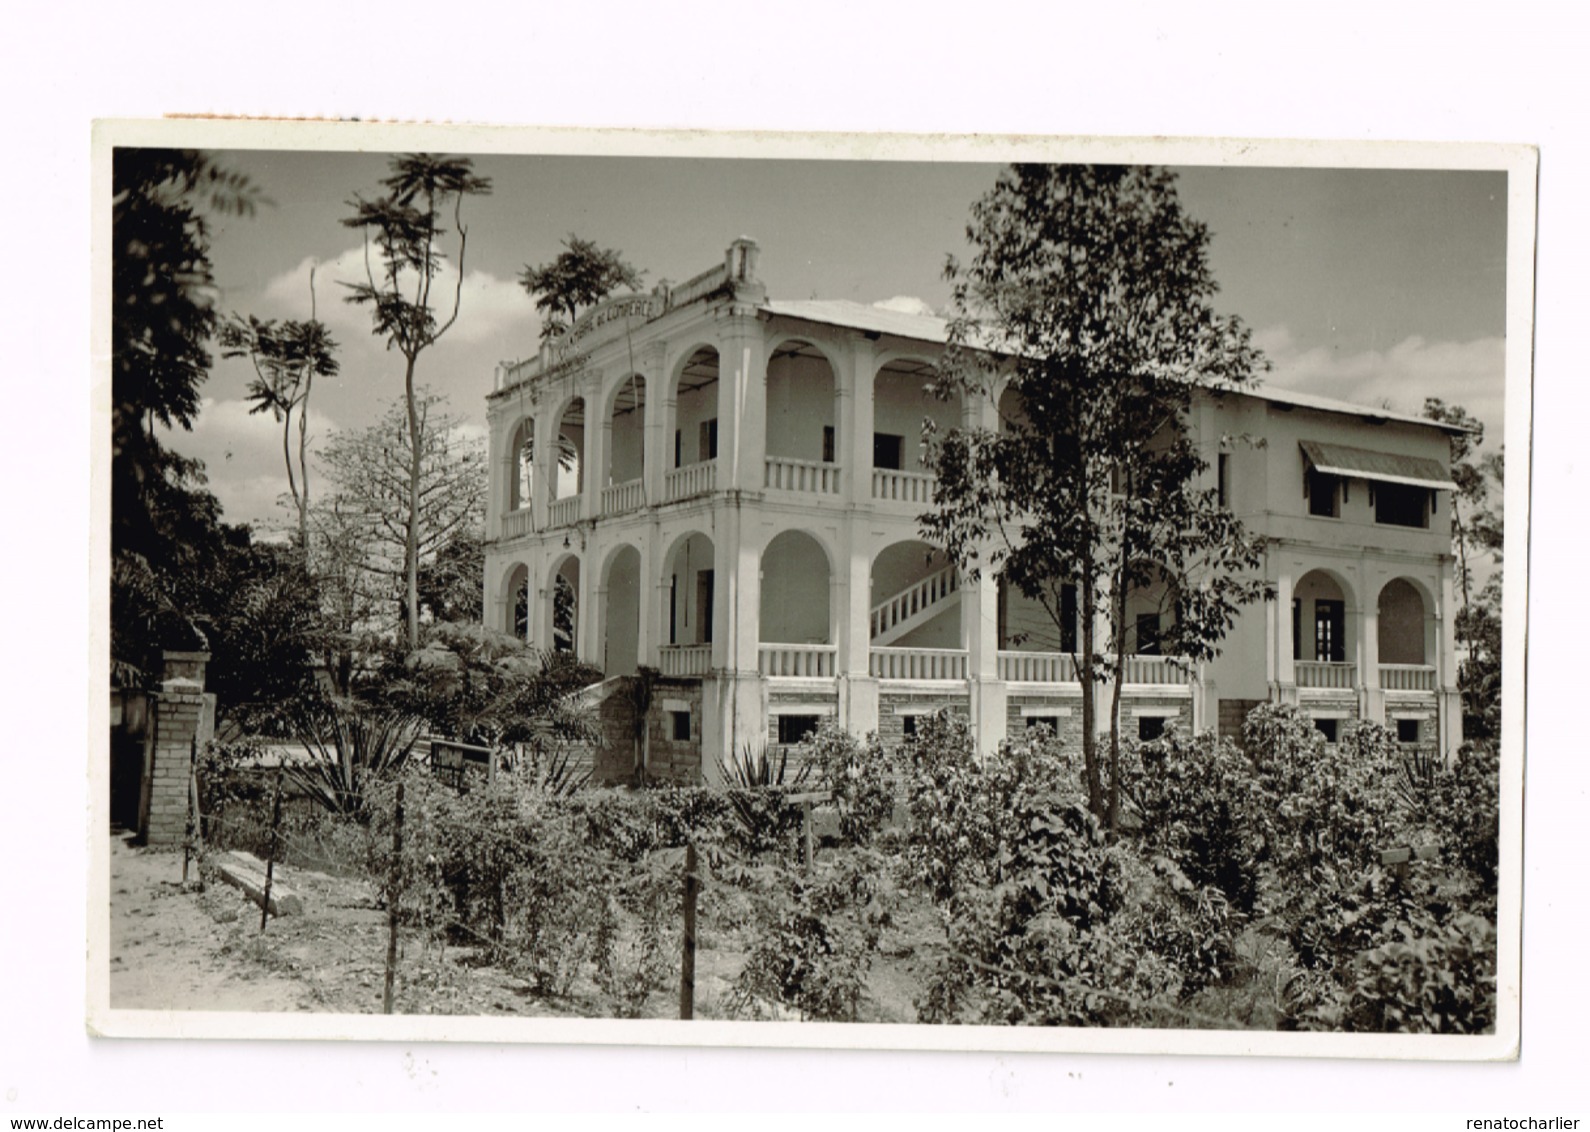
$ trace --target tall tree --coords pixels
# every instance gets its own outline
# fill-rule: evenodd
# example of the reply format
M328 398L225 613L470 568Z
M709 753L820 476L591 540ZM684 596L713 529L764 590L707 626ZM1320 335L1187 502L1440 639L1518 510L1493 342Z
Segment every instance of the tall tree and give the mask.
M644 273L622 259L619 251L599 248L595 243L572 234L562 243L565 250L549 263L533 267L526 265L520 275L521 284L544 315L540 337L547 339L563 333L573 324L581 310L601 301L622 287L634 290L641 286Z
M949 341L934 388L942 396L992 397L1007 388L1019 409L994 428L957 428L941 436L926 425L930 463L938 475L934 509L920 520L925 537L940 544L971 574L990 569L1044 609L1062 641L1070 641L1082 690L1084 770L1090 807L1113 830L1119 821L1121 678L1129 640L1128 591L1164 580L1166 617L1157 632L1156 651L1195 662L1212 658L1242 605L1264 597L1268 588L1256 574L1263 547L1219 501L1217 489L1198 486L1208 463L1188 429L1195 389L1232 390L1249 386L1265 364L1238 318L1217 315L1209 303L1218 288L1208 265L1208 231L1182 211L1170 172L1144 167L1025 165L1004 170L992 190L974 204L967 236L976 253L967 265L950 258L945 273L953 288ZM1112 686L1107 751L1101 753L1096 692Z
M1461 607L1454 622L1464 647L1464 658L1458 667L1458 680L1464 703L1464 734L1470 738L1494 738L1498 733L1500 713L1501 651L1501 594L1503 522L1500 506L1504 473L1503 451L1479 453L1484 441L1484 425L1464 408L1437 398L1426 398L1423 416L1467 430L1450 436L1450 468L1455 487L1452 509L1452 534Z
M391 174L381 182L387 192L373 200L356 195L349 205L356 211L342 223L365 234L366 282L352 284L348 302L371 307L375 333L404 358L404 384L410 463L407 471L404 558L406 625L409 650L419 646L419 606L418 581L424 448L415 379L418 357L454 326L460 312L467 240L461 209L465 197L490 194L491 180L476 175L469 158L409 153L391 159ZM456 275L451 312L443 323L438 321L431 294L445 266L442 248L449 231L443 224L443 212L450 204L457 241ZM380 268L371 260L372 247Z
M396 596L405 621L412 611L402 594L418 581L410 566L435 570L437 554L444 554L442 570L462 537L464 554L468 554L468 536L482 525L486 479L485 458L479 443L463 436L457 419L445 413L443 400L420 389L413 401L395 401L378 423L368 428L335 432L319 456L334 492L317 511L327 537L324 549L333 560L325 563L342 595L345 631L353 635L370 611L367 601ZM411 432L410 413L418 431Z
M331 377L337 375L336 342L315 315L313 270L310 277L311 313L309 320L262 320L233 313L221 326L219 340L226 357L248 357L256 375L247 387L252 413L269 412L282 427L282 452L295 511L300 555L308 561L310 489L307 445L309 402L315 377ZM295 422L297 437L296 462L292 447Z
M248 180L197 151L123 147L112 155L112 464L111 468L112 660L117 679L131 681L146 676L148 654L166 631L192 636L193 628L183 607L187 584L201 572L195 567L220 551L219 505L205 488L202 465L170 451L161 441L159 429L191 429L199 408L199 390L212 362L206 346L215 327L207 213L250 215L264 199Z

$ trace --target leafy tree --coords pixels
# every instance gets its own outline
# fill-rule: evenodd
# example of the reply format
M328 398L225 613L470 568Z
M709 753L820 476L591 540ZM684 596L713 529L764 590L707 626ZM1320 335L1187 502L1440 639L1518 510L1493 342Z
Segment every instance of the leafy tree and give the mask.
M219 338L225 357L248 357L256 374L249 386L249 399L254 403L250 413L269 412L282 427L282 447L289 488L297 515L300 554L308 555L310 494L307 443L309 401L314 377L334 377L340 368L335 356L336 344L324 325L314 317L313 276L311 272L311 316L309 320L262 321L252 315L246 319L235 313L221 326ZM291 446L294 412L298 412L296 466Z
M560 335L572 326L582 308L589 308L622 287L633 290L640 287L644 273L622 259L619 251L599 248L595 243L571 234L563 244L565 250L549 263L533 267L527 264L520 275L520 282L544 317L541 332L543 340Z
M250 215L263 199L246 177L221 167L205 154L188 150L117 148L112 155L112 409L111 432L112 666L117 681L142 680L161 644L204 644L185 612L192 584L220 548L219 505L204 487L203 465L170 451L162 444L156 427L191 429L199 407L198 389L212 364L206 345L214 329L213 282L206 213Z
M401 615L417 630L417 608L420 570L446 570L449 558L437 563L438 555L457 556L456 540L480 529L484 506L485 458L479 444L462 436L456 419L446 413L444 399L421 390L412 401L395 401L375 426L335 432L319 456L325 472L334 485L334 495L317 511L324 536L322 568L340 590L344 632L357 634L361 622L381 619L381 605L407 590L408 598L397 597ZM405 653L419 647L415 637L405 636Z
M415 375L418 358L453 326L460 312L467 234L461 215L464 197L491 193L491 180L475 175L470 159L426 154L404 154L391 159L391 174L381 182L387 193L373 200L356 195L349 205L356 211L342 223L365 234L367 281L350 285L349 302L371 307L375 334L403 356L408 437L403 567L408 648L419 646L418 572L421 556L423 452L421 402L416 390ZM438 322L431 295L445 265L441 247L447 234L442 212L450 203L457 237L456 277L451 313L444 322ZM373 244L379 271L369 256Z
M1218 288L1208 264L1209 231L1182 211L1170 172L1144 167L1026 165L1004 170L991 191L974 204L967 233L976 253L967 265L951 257L945 272L953 287L949 341L934 388L940 396L990 396L1007 387L1021 410L994 428L957 428L942 436L926 425L930 463L938 475L934 509L921 518L922 530L971 573L990 568L1044 609L1064 642L1074 635L1082 696L1084 772L1090 809L1114 832L1118 824L1120 785L1119 673L1129 642L1125 612L1129 590L1166 579L1168 608L1158 636L1158 649L1193 662L1212 658L1242 605L1265 596L1268 587L1254 575L1263 547L1199 480L1208 462L1187 429L1195 389L1234 390L1249 387L1265 363L1238 318L1217 315L1209 304ZM1106 759L1101 753L1094 691L1102 684L1113 685ZM1103 641L1094 627L1113 626Z
M1478 453L1484 441L1483 424L1461 407L1436 398L1425 399L1424 417L1467 429L1450 437L1452 479L1457 486L1452 505L1452 538L1458 564L1456 574L1462 606L1456 617L1456 629L1466 651L1457 675L1464 702L1464 734L1472 738L1496 738L1500 722L1501 648L1501 575L1504 523L1500 504L1504 479L1504 451ZM1493 569L1482 585L1478 580L1483 555L1489 555Z
M422 565L419 580L419 595L423 613L436 622L481 622L483 613L483 596L481 580L484 574L484 545L479 528L460 528L438 548L433 559Z

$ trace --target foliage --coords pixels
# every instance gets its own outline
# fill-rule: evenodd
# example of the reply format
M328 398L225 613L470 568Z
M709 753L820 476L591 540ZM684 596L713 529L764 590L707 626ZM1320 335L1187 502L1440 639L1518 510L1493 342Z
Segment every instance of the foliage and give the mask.
M308 758L286 765L287 774L300 789L333 814L365 819L368 790L377 782L402 771L420 737L421 721L412 714L359 706L332 698L310 697L299 702L294 713L295 732Z
M1119 822L1119 711L1109 711L1107 766L1098 748L1094 689L1114 676L1128 650L1127 596L1161 578L1168 581L1160 642L1162 652L1194 660L1211 658L1242 607L1269 592L1255 573L1264 548L1202 482L1209 463L1188 431L1194 388L1242 389L1265 364L1239 319L1214 314L1207 228L1183 213L1170 172L1146 167L1023 165L1002 171L993 189L974 204L967 235L976 252L968 265L949 260L953 316L934 391L941 397L992 396L1003 387L1018 409L995 428L956 428L941 437L926 425L930 464L937 476L933 510L921 518L923 534L972 574L988 568L1045 609L1063 641L1078 627L1079 676L1083 683L1083 753L1089 804L1113 831ZM1096 640L1094 625L1113 624L1109 641ZM1075 623L1064 592L1076 588Z
M419 577L421 530L435 531L439 524L422 525L427 431L415 385L417 359L455 324L460 312L468 234L461 215L464 197L490 194L491 180L475 175L470 159L426 154L405 154L391 158L390 175L381 181L386 193L373 199L357 195L349 203L355 212L342 223L361 232L365 240L367 273L366 282L351 284L347 302L370 307L374 333L403 356L406 444L400 449L409 457L395 486L382 484L380 491L397 490L404 501L402 571L408 647L419 647ZM448 231L443 224L443 210L450 204L457 237L457 257L451 315L440 322L432 305L432 291L443 271L441 246ZM373 244L381 268L378 273L368 253Z
M314 377L334 377L339 370L335 340L313 314L313 271L311 275L311 317L307 320L262 320L233 313L220 327L219 340L225 357L248 357L256 373L247 390L252 413L269 412L282 427L283 456L291 495L297 515L300 554L308 554L310 488L307 449L308 412ZM296 468L291 446L295 410L298 414L298 447Z
M463 742L499 748L515 744L527 744L538 757L551 757L557 750L593 739L593 725L586 710L575 701L575 693L600 679L600 672L567 654L535 649L517 638L478 625L443 622L427 626L422 648L406 655L390 654L376 681L362 691L366 699L391 705L423 719L433 733Z
M816 863L810 876L781 866L771 869L765 881L751 948L731 995L731 1011L738 1016L758 1017L764 1015L767 1003L779 1003L798 1010L806 1020L856 1021L865 986L865 980L882 931L890 918L890 894L880 879L886 873L876 855L864 850L834 856Z
M651 995L666 988L677 969L681 930L679 926L681 884L678 869L655 857L643 861L638 869L615 882L594 934L595 981L614 1003L617 1017L640 1018Z
M438 546L433 557L421 565L417 585L423 621L463 623L483 621L483 604L481 580L485 572L485 548L480 529L472 527L462 527L454 530L450 536Z
M111 530L111 650L113 671L124 684L149 683L159 678L159 649L204 647L204 637L189 620L193 583L220 551L219 504L204 486L203 465L170 451L161 442L156 427L191 429L199 409L199 391L212 363L207 344L215 327L213 270L209 257L208 213L250 215L263 199L254 184L198 151L120 147L112 153Z
M446 569L459 569L470 558L469 540L477 539L484 512L485 460L480 444L467 438L445 409L445 399L420 390L411 407L400 400L391 404L376 425L335 432L318 457L335 490L313 516L327 559L320 569L351 592L338 604L350 620L341 627L351 636L360 618L373 619L382 630L406 617L408 568L414 565L413 594L418 603L420 568L429 568L428 589L439 599ZM418 620L404 640L410 652L420 647Z
M830 791L839 816L840 839L846 844L865 847L872 843L892 815L895 795L889 755L874 733L865 743L857 741L847 730L826 719L816 733L802 742L800 749L804 764L817 767L818 785Z
M1364 952L1355 962L1338 1026L1348 1031L1470 1034L1492 1032L1496 1013L1496 931L1492 921L1466 913L1455 917L1434 934L1399 933L1399 937Z
M1206 732L1193 737L1172 726L1156 740L1134 746L1125 762L1124 790L1140 822L1135 836L1146 852L1166 855L1193 885L1216 887L1238 914L1252 914L1259 897L1259 864L1264 846L1259 834L1261 809L1266 804L1259 793L1252 764L1234 744Z
M941 904L964 892L998 880L1009 838L1018 835L1012 814L1043 802L1075 796L1075 770L1063 756L1060 743L1046 731L1033 732L1017 741L1005 741L993 755L980 759L966 719L948 711L921 719L916 735L907 739L898 756L910 821L905 840L904 865L911 878L926 886L933 899Z
M541 335L543 340L558 336L572 327L580 310L594 305L622 287L634 290L640 287L644 273L622 259L619 251L599 248L595 243L571 234L563 243L564 250L551 262L533 267L526 264L518 279L543 316Z

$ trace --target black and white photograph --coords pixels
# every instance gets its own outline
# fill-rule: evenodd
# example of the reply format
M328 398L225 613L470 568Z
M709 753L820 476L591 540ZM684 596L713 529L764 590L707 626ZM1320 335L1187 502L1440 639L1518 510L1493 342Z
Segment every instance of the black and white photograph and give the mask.
M1524 645L1536 152L1523 145L1396 145L644 134L171 120L96 124L95 320L103 389L93 560L108 594L91 671L106 714L93 764L88 1023L105 1034L1502 1059L1517 1056L1520 1022Z

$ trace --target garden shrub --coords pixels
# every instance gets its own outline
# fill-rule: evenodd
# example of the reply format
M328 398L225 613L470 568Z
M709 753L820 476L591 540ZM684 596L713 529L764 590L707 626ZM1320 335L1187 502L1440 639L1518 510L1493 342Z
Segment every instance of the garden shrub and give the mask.
M779 865L762 868L757 917L750 949L730 998L730 1013L742 1017L764 1017L767 1003L778 1003L799 1011L804 1019L833 1021L856 1021L865 987L865 980L883 928L889 920L889 896L880 859L867 850L832 854L815 863L809 875Z
M875 734L860 742L832 720L824 720L817 732L801 743L801 755L807 763L816 767L819 787L831 791L838 814L840 839L845 845L870 846L890 817L894 806L894 790L889 755Z
M1138 816L1137 836L1147 852L1167 855L1195 886L1215 886L1238 913L1253 913L1259 895L1259 863L1264 845L1257 818L1261 804L1253 765L1235 745L1208 732L1191 738L1174 726L1154 741L1130 745L1123 761L1124 792Z
M1417 935L1403 934L1361 954L1355 962L1339 1020L1340 1028L1350 1031L1474 1034L1494 1031L1496 1011L1496 930L1492 923L1479 916L1460 913L1436 932Z

